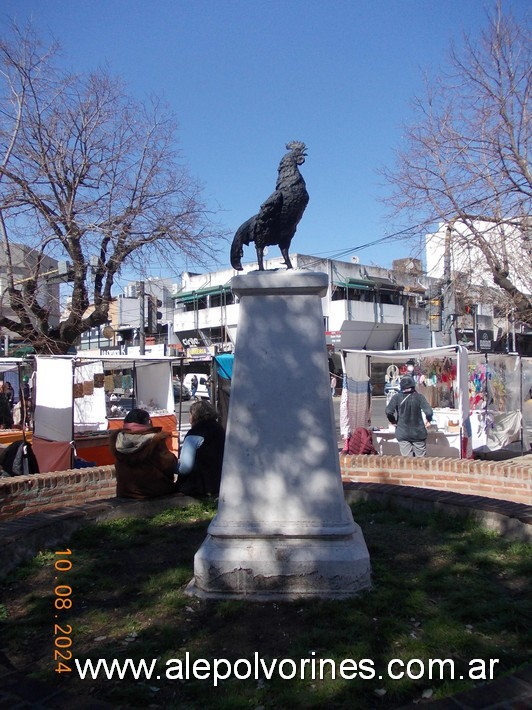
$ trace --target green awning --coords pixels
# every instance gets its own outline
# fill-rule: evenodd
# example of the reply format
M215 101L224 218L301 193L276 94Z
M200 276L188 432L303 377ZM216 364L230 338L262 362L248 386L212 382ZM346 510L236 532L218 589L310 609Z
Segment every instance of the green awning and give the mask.
M403 287L399 286L391 280L387 278L375 277L374 279L375 287L384 290L393 290L391 291L401 290Z
M173 298L177 301L185 303L192 302L201 298L208 295L214 295L226 293L230 293L231 289L229 287L221 286L214 287L206 288L193 291L185 292L180 294L176 294Z
M343 282L335 282L335 286L340 287L354 289L362 289L369 290L375 288L375 284L372 280L360 279L348 278Z
M29 345L20 345L14 347L12 353L11 353L13 357L24 357L30 354L35 354L36 352L33 346Z

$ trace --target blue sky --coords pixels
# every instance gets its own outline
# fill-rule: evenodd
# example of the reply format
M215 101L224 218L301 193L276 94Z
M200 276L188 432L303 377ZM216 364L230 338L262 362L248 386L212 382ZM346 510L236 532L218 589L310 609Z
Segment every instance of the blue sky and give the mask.
M124 77L130 93L141 99L152 93L164 96L178 118L180 147L192 173L202 181L208 206L220 210L217 220L231 232L256 211L274 187L278 164L288 140L304 140L309 155L302 169L311 198L290 251L332 257L351 249L363 263L390 267L393 259L413 254L413 245L393 240L362 249L358 247L383 238L410 224L391 221L380 199L389 191L378 174L378 167L392 163L394 152L401 144L401 124L409 119L411 98L422 90L422 72L437 73L451 42L460 41L463 31L475 37L494 3L478 0L186 0L3 0L0 12L0 30L5 33L8 19L14 18L21 24L31 17L39 32L52 33L62 46L64 63L78 72L106 64L112 73ZM519 19L528 11L526 0L501 0ZM228 265L229 246L218 264L208 264L210 270ZM192 265L183 263L172 266L173 275ZM247 247L244 260L253 261L254 249ZM269 256L279 255L273 246Z

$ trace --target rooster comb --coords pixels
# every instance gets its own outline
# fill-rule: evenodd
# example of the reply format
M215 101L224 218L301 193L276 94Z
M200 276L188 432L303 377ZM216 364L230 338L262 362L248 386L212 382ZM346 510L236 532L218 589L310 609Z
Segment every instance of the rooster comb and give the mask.
M286 144L286 149L291 150L296 153L305 153L306 149L306 147L304 143L300 141L291 141Z

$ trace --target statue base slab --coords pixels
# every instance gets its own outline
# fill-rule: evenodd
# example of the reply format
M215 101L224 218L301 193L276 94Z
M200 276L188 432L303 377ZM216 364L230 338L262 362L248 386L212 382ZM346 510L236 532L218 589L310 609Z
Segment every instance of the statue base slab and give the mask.
M217 538L209 534L195 557L194 577L186 590L188 594L202 598L252 599L256 601L289 601L301 598L314 598L337 599L351 597L371 586L369 555L360 527L355 524L355 532L346 538L334 539L253 539Z

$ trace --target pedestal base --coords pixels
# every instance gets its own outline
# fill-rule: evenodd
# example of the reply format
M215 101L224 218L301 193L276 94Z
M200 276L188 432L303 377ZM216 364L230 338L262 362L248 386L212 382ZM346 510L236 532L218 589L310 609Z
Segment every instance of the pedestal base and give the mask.
M344 498L337 445L321 301L327 290L328 280L324 273L292 272L261 272L234 277L230 285L241 301L218 511L209 528L207 537L194 559L194 579L188 593L205 598L245 598L250 601L350 597L370 586L370 557L360 527L356 525Z
M251 539L214 537L209 534L195 557L194 577L187 589L188 594L203 598L252 599L256 601L289 601L300 598L340 599L350 597L371 586L369 554L360 528L355 523L355 533L342 538L312 539L269 538Z

